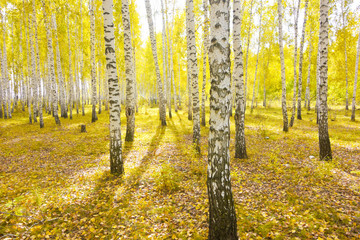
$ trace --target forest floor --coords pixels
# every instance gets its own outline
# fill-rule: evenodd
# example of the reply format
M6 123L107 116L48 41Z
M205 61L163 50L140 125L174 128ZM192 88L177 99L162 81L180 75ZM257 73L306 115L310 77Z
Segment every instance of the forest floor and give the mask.
M15 112L11 120L0 120L0 239L172 239L207 239L207 219L208 207L206 183L208 127L201 127L201 144L202 156L195 155L192 145L192 122L188 120L185 110L174 113L166 128L159 126L158 109L142 108L136 116L136 137L133 143L123 143L123 157L125 161L125 175L121 178L109 175L108 132L108 112L100 113L97 123L90 123L90 108L87 108L87 116L74 115L74 119L61 119L61 126L56 126L52 117L47 115L44 129L40 129L38 124L28 124L27 113ZM267 109L260 108L246 115L246 137L249 160L234 159L234 123L231 117L231 165L232 189L236 206L239 237L245 239L360 239L360 122L350 122L344 111L330 112L329 128L334 160L330 162L318 161L318 140L316 120L314 112L303 111L303 120L297 120L288 133L282 133L282 117L280 109L271 108ZM122 116L123 139L125 134L126 118ZM80 124L86 124L87 133L80 133Z

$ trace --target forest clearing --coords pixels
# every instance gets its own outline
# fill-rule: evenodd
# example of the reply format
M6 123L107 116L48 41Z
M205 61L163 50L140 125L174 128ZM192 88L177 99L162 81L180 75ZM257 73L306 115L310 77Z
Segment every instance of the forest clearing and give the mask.
M221 240L256 239L360 239L360 141L358 76L360 53L360 2L352 0L78 0L0 0L0 239L198 239Z
M63 120L61 126L57 126L48 115L44 120L47 128L39 130L37 126L28 124L26 114L15 114L12 120L0 120L1 159L7 159L0 163L1 172L0 227L2 235L15 238L56 239L113 239L117 237L124 239L205 239L207 235L208 203L206 195L207 138L208 132L206 126L201 129L203 134L202 157L198 156L192 146L192 125L183 110L173 115L166 127L159 126L156 108L139 109L136 134L137 141L123 145L125 175L121 178L112 176L109 171L108 154L108 112L100 113L98 122L87 124L87 133L80 133L80 125L90 121L82 115L71 120ZM318 154L316 117L314 112L306 112L301 123L294 126L291 133L283 133L281 127L281 113L279 108L259 109L247 116L246 134L249 160L234 159L234 124L232 118L230 151L231 159L231 177L240 239L262 239L266 238L281 239L359 239L360 223L359 181L360 157L360 130L358 124L349 122L342 111L336 111L336 121L329 122L329 130L333 146L333 161L329 162L309 158ZM355 178L339 175L336 171L341 171Z

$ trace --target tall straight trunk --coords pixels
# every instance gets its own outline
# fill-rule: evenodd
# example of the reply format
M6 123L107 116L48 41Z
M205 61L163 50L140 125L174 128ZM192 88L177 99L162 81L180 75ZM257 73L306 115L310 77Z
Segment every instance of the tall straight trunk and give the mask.
M83 31L82 4L82 0L79 0L80 18L80 41L81 45L79 50L80 56L80 82L79 82L81 90L81 102L82 112L82 116L85 116L85 108L86 100L85 83L83 67L84 65L84 58L83 53L81 48L83 43Z
M4 67L3 76L3 84L5 95L4 93L5 105L4 110L6 118L11 118L11 101L9 87L10 89L10 81L8 69L7 55L6 42L6 22L5 17L6 13L4 13L3 16L3 69Z
M124 50L125 60L126 82L126 109L127 125L125 141L129 142L134 141L135 121L135 86L134 59L131 34L131 27L128 0L122 0L122 15L124 30L123 29L124 37Z
M201 115L201 125L206 126L205 108L206 94L206 80L207 64L207 60L209 41L209 26L208 7L208 0L203 0L204 16L204 25L203 30L204 34L203 47L203 75L202 92L202 96Z
M50 81L52 86L51 88L52 96L52 104L53 114L55 121L56 124L59 125L61 124L60 121L58 114L58 100L56 84L55 67L54 56L52 35L51 30L49 26L50 25L48 22L46 11L45 1L43 0L42 0L43 10L45 29L46 27L47 47L47 52L48 72L50 77Z
M253 111L254 107L255 93L256 85L257 73L259 57L259 54L261 46L261 29L262 11L262 2L261 0L260 7L260 19L259 36L258 44L257 55L256 62L255 73L253 86L253 90L251 106L251 112Z
M357 51L355 67L354 87L353 89L352 106L352 110L351 121L355 121L355 117L356 103L356 94L357 86L358 70L359 64L360 46L360 27L359 29L359 33L357 47Z
M235 150L235 158L245 159L248 157L246 149L245 132L245 106L244 85L243 62L243 55L241 43L241 26L242 22L241 1L239 0L234 0L233 7L233 41L234 59L233 80L235 83L235 91L236 95L235 102Z
M195 29L195 22L194 9L193 0L187 0L187 7L186 11L188 12L187 17L187 36L188 54L188 58L190 70L190 76L192 84L192 91L193 123L193 142L197 150L200 151L200 115L199 98L198 75L197 56L196 52Z
M101 75L101 61L98 61L98 80L99 92L98 97L99 107L98 114L101 114L102 110L102 103L101 88L101 82L102 84Z
M280 52L281 68L281 72L282 92L282 104L283 124L283 130L284 132L288 132L288 122L286 98L286 86L285 67L284 57L283 42L282 23L282 0L278 0L278 11L279 31L279 44Z
M71 44L70 31L69 24L70 20L69 17L69 13L68 16L67 22L68 40L69 58L69 73L68 80L70 88L69 89L69 109L70 119L72 119L73 101L73 83L72 66L72 59Z
M52 19L53 31L55 34L56 53L57 69L57 73L58 77L60 102L61 113L61 117L65 118L69 117L67 115L66 107L65 94L65 85L63 77L62 69L62 65L61 60L59 43L57 31L56 17L54 13L52 15Z
M290 127L292 127L294 123L296 106L297 88L297 58L298 46L297 48L298 40L298 22L299 12L301 0L298 0L298 4L296 8L295 6L294 29L295 33L294 44L294 63L293 61L294 67L294 81L293 92L293 96L292 113L290 123Z
M245 109L246 111L247 99L247 90L248 68L249 50L251 34L252 20L252 12L254 0L251 0L250 13L249 19L250 19L248 28L247 45L246 53L245 70Z
M300 46L299 68L298 90L298 96L297 115L297 119L301 120L302 119L301 115L301 111L302 93L302 75L303 57L303 53L305 37L305 31L306 27L307 17L308 4L309 0L306 0L305 3L305 11L304 20L303 24L301 41Z
M311 68L311 62L312 44L312 39L311 41L312 32L310 32L310 37L308 45L309 45L308 62L309 63L308 68L307 84L306 89L306 97L305 106L307 106L307 110L310 111L310 86Z
M170 37L168 22L168 15L167 0L164 0L165 4L165 23L166 41L166 52L167 52L166 56L167 62L167 86L168 86L167 91L167 97L169 113L169 117L172 118L171 105L171 90L172 68L170 56L170 46L171 42Z
M154 30L152 17L150 1L149 0L145 0L149 30L151 43L153 56L154 60L156 73L157 85L159 100L159 106L160 118L162 126L166 126L166 112L164 95L162 86L162 82L160 72L158 61L156 44L156 40Z
M230 154L229 150L230 138L230 107L231 97L230 74L230 46L229 42L230 12L230 0L219 1L215 0L210 0L210 14L211 24L210 22L211 44L209 50L209 57L211 85L210 96L210 122L208 160L207 180L207 184L209 203L209 231L208 240L233 240L238 239L236 215L231 187L230 174Z
M320 19L319 38L320 64L318 67L320 72L319 81L319 136L320 158L322 160L332 160L332 155L330 142L328 130L328 110L327 101L328 83L327 85L328 77L328 34L329 22L328 18L329 6L329 0L320 0Z
M178 76L178 105L180 109L181 107L181 91L180 87L181 79L181 71L180 62L179 60L178 67L179 71ZM180 59L179 57L178 59Z
M263 107L266 107L266 79L269 67L270 56L268 56L268 59L265 72L264 76L263 85Z
M91 60L91 89L92 95L91 93L92 107L92 122L96 122L98 120L96 112L97 97L96 82L96 72L95 51L95 19L94 8L95 10L94 3L95 5L94 0L90 0L90 47L91 57L90 62Z
M162 50L163 60L163 66L164 92L167 103L167 104L169 111L169 116L171 119L171 104L169 104L169 88L171 91L171 86L169 85L168 78L169 77L168 70L168 55L167 38L166 27L167 23L165 20L165 11L164 7L163 0L161 0L162 18L162 42L162 46L163 52Z
M193 118L192 104L192 100L191 85L192 87L191 79L189 63L189 61L187 61L187 82L188 98L188 120L192 120Z
M34 39L34 27L31 23L29 17L29 37L30 51L31 61L30 59L31 64L31 68L30 75L32 85L33 95L33 102L32 100L33 110L32 109L33 118L34 122L37 122L37 116L36 111L37 113L37 107L36 107L38 103L37 94L37 83L36 64L35 54Z
M320 66L319 68L320 62L320 43L318 43L317 61L316 70L316 105L315 109L317 118L316 121L317 125L319 122L319 91L320 73Z
M110 112L110 168L112 174L124 174L124 169L122 155L121 130L120 113L121 109L120 102L120 92L119 88L117 70L115 50L115 37L114 33L113 12L113 0L103 0L104 35L105 43L106 66L107 72L106 76L109 84Z
M346 104L345 109L348 110L349 110L349 101L348 84L348 73L347 56L347 51L346 38L344 33L344 52L345 68L345 72L346 90ZM342 25L344 32L346 27L345 18L346 18L345 13L345 0L342 0L341 4L342 16Z

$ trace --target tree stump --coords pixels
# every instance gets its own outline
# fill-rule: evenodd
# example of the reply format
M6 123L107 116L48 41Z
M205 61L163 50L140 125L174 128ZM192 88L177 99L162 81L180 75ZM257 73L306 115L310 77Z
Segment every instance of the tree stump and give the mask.
M81 130L82 134L83 132L87 132L86 129L86 125L82 124L81 126Z

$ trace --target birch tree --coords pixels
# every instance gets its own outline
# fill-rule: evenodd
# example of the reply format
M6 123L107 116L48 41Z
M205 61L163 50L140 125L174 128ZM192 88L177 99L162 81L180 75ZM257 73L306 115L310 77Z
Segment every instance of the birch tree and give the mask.
M309 47L308 60L308 70L306 91L305 98L305 107L307 107L307 110L310 111L310 86L311 68L311 60L312 46L312 42L311 37L313 33L311 30L310 35L309 41L308 43Z
M248 28L247 45L246 53L245 70L245 108L246 110L247 100L247 87L248 71L248 67L249 49L251 36L252 18L252 12L254 0L251 0L250 7L250 14L249 19L250 19Z
M281 68L281 72L282 92L282 105L283 125L283 130L284 132L288 132L288 118L287 113L286 94L286 86L285 67L284 57L283 42L282 23L282 0L278 0L278 11L279 31L279 42L280 54Z
M208 7L208 0L203 0L204 15L203 34L204 32L203 49L203 75L202 92L202 96L201 115L201 123L204 127L206 124L205 110L206 92L205 94L206 88L206 84L207 60L209 41L209 26Z
M290 123L290 127L292 127L294 123L296 106L297 80L297 62L298 42L298 24L299 12L301 0L298 0L297 8L295 5L294 8L294 29L295 33L294 44L294 62L293 60L294 71L293 96L292 113Z
M235 103L235 126L236 130L235 137L235 158L247 159L245 136L245 128L244 124L245 118L245 105L244 86L243 63L243 55L241 43L241 20L242 22L241 1L239 0L234 0L233 7L233 41L234 61L233 80L235 83L235 90L236 94Z
M360 46L360 26L359 28L359 33L357 47L357 52L355 65L355 69L354 86L353 90L352 105L352 110L351 121L355 121L355 117L356 103L356 94L357 86L358 70L359 64Z
M187 0L187 6L186 11L188 12L187 17L187 34L188 56L188 60L190 69L190 75L192 86L192 97L193 119L193 142L197 150L200 151L200 115L199 98L198 75L197 56L196 52L195 31L195 24L194 9L193 0Z
M298 96L297 115L297 119L301 120L302 119L301 115L301 111L302 93L302 76L303 58L303 53L305 37L305 33L307 18L307 13L309 0L306 0L305 3L305 9L304 20L303 24L301 41L300 46L299 68L298 89Z
M208 162L207 179L207 185L209 201L209 231L208 240L233 240L238 239L237 232L236 215L231 188L230 173L230 155L229 151L230 137L230 123L229 125L230 115L231 90L230 81L230 47L229 40L230 0L219 1L215 0L210 0L210 20L211 44L209 50L210 77L211 79L210 102L210 121Z
M96 108L97 100L96 79L96 70L95 49L95 23L94 4L94 0L90 0L90 37L91 57L90 61L91 67L91 89L92 95L91 93L92 109L92 122L96 122L98 118L97 119Z
M106 74L109 87L109 94L110 104L109 108L110 134L110 170L112 174L124 174L124 169L122 155L121 130L120 111L121 111L120 100L120 92L118 80L116 60L115 49L115 37L114 33L113 10L113 0L103 0L103 7L104 29L105 48L106 62Z
M135 86L134 63L134 59L131 34L131 29L129 9L129 5L128 0L122 0L122 15L123 23L124 31L123 29L124 37L124 46L126 81L126 107L127 127L125 141L130 142L134 140L135 122Z
M156 44L156 40L154 31L152 15L150 2L149 0L145 0L146 9L149 28L150 39L151 43L152 51L153 56L155 65L157 86L159 99L159 105L160 119L162 126L166 126L166 112L164 95L163 90L162 83L159 66L158 61Z
M328 81L328 42L329 44L328 35L329 21L328 17L329 7L329 0L320 0L320 17L319 40L319 55L320 63L318 66L320 75L319 76L319 101L318 105L319 117L319 136L320 158L322 160L332 160L332 155L330 142L328 130L328 107L327 103Z
M50 80L52 87L51 86L52 104L52 110L56 125L61 125L60 120L58 114L58 101L56 83L55 68L54 57L53 44L53 40L50 27L50 24L47 17L45 1L43 0L42 0L43 10L45 29L46 27L47 48L47 60L48 64L47 64Z

